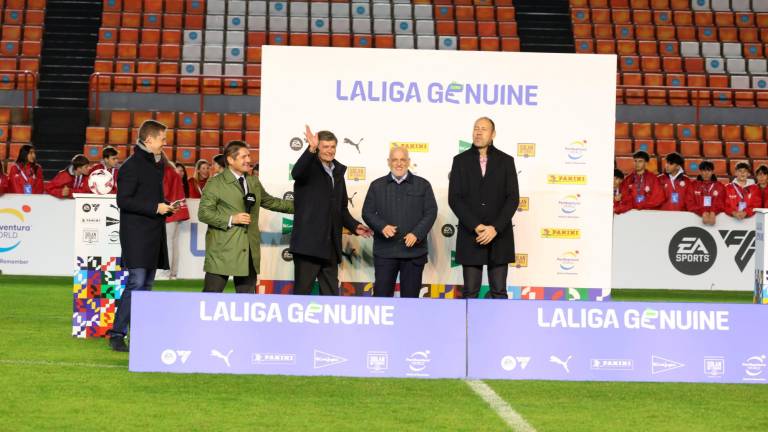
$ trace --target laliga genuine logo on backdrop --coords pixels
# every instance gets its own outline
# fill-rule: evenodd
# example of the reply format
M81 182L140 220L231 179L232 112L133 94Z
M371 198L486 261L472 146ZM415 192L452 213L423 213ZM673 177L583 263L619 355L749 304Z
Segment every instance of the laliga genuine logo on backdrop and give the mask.
M20 245L23 233L31 231L31 227L26 221L24 213L31 213L31 207L28 205L23 205L20 211L14 208L0 208L0 253L10 252Z
M472 105L528 106L538 106L538 85L486 83L470 83L462 84L455 81L447 84L436 82L427 83L391 81L335 80L336 100L346 102L413 103Z
M587 140L574 140L569 143L565 148L569 164L584 164L584 161L579 162L585 155L587 151Z
M531 158L535 157L536 149L536 143L517 143L517 156L525 158Z
M578 249L573 251L568 251L564 253L559 257L557 259L559 266L560 272L559 270L558 274L576 274L574 270L580 261L579 257L579 253Z

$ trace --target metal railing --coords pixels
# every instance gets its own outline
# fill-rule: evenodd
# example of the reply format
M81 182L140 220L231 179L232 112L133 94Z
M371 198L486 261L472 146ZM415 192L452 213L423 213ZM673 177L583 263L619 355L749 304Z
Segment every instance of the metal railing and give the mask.
M220 95L259 95L261 88L261 76L203 75L164 74L150 73L113 73L97 72L90 75L88 84L89 94L88 108L95 112L97 124L100 118L101 100L102 93L143 93L166 94L199 95L199 112L204 111L205 96ZM130 86L131 90L127 91L115 90L115 86L121 85ZM140 91L141 86L154 87L155 91ZM233 89L239 89L240 94L233 94ZM125 78L125 83L119 82L121 78ZM148 80L148 84L143 84L142 80Z
M724 87L699 87L665 86L617 85L616 94L617 99L621 98L627 105L676 106L690 106L695 107L696 123L700 123L701 109L708 107L719 107L768 108L768 89L739 89Z
M6 89L9 90L19 90L23 92L23 118L25 123L28 123L30 118L30 108L34 108L37 104L37 91L38 73L28 70L0 70L0 86L6 85L10 83L10 79L5 80L9 75L13 75L15 85L13 89ZM20 81L18 76L23 76L23 79Z

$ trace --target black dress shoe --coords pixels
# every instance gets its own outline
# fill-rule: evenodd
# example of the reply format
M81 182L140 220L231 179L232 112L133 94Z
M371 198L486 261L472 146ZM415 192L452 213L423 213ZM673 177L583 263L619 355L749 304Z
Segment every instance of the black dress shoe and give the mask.
M125 337L111 337L109 341L109 344L112 349L112 350L120 352L129 352L129 348L126 344L124 338Z

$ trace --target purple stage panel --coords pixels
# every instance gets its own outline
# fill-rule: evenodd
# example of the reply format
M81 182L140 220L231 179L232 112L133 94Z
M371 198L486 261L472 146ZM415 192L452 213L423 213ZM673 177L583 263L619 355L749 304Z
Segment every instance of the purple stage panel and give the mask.
M463 378L466 374L466 302L460 301L380 298L151 292L133 292L132 304L131 345L129 371L145 372L322 375L378 377Z
M760 305L726 304L634 303L577 302L565 304L560 302L498 301L470 300L468 304L468 377L484 379L532 379L555 380L754 383L766 383L768 376L766 357L768 345L764 330L768 327L768 315Z

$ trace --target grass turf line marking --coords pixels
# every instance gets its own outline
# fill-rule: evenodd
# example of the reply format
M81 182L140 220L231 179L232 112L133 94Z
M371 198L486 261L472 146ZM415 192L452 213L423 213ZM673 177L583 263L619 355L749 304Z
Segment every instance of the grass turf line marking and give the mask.
M38 366L51 366L74 367L103 368L112 368L125 369L127 366L88 363L66 362L59 362L40 360L16 360L0 359L0 365Z
M532 426L504 400L490 387L484 382L480 380L465 380L468 386L485 401L490 405L490 406L502 419L507 424L515 431L520 432L536 432L536 429Z

